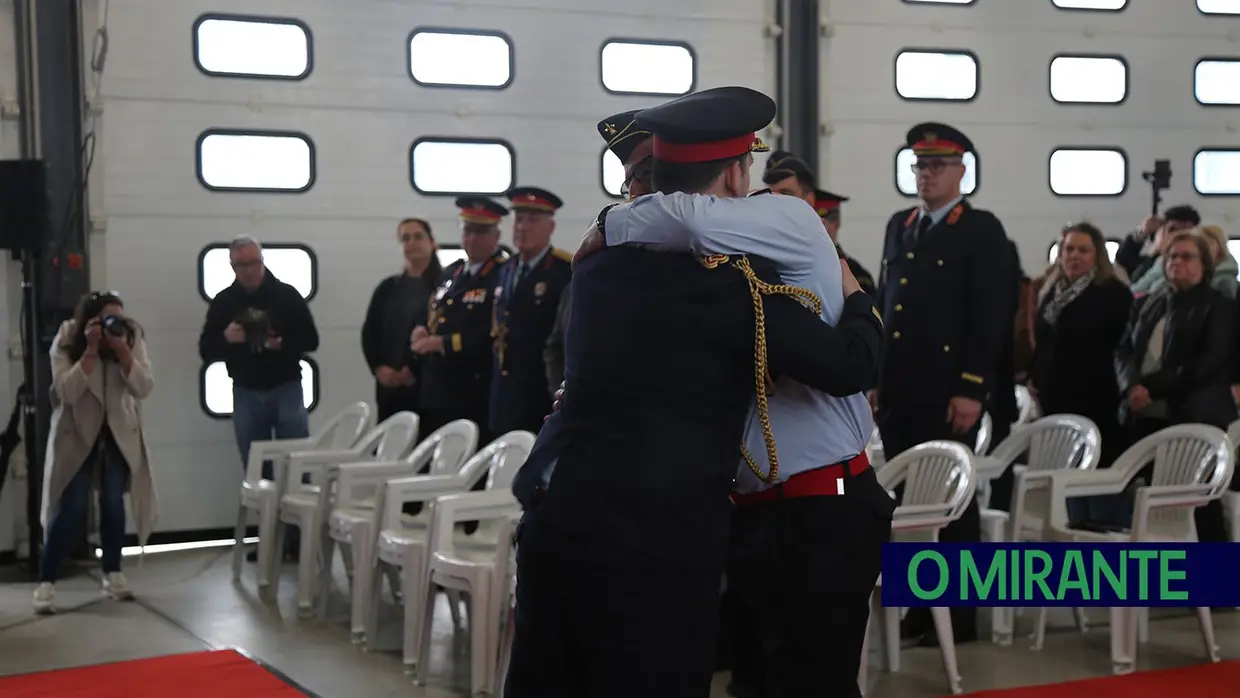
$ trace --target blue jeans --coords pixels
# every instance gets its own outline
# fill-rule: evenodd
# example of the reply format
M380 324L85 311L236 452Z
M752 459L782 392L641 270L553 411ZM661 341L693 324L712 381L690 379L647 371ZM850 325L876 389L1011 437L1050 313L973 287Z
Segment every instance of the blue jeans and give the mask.
M273 439L305 438L309 436L307 411L303 399L302 382L298 380L288 382L266 390L249 389L233 386L234 402L233 421L236 438L242 461L243 472L247 466L251 442ZM299 531L294 528L285 535L284 551L290 553L297 550L299 545ZM263 463L262 476L267 479L273 479L273 465L268 461Z
M54 582L59 578L61 564L74 546L85 522L95 479L98 473L100 489L100 532L102 552L102 566L104 574L121 571L121 555L126 526L124 494L129 475L129 466L105 427L105 432L100 437L102 457L98 445L92 450L91 455L65 487L56 506L47 531L41 562L40 582Z

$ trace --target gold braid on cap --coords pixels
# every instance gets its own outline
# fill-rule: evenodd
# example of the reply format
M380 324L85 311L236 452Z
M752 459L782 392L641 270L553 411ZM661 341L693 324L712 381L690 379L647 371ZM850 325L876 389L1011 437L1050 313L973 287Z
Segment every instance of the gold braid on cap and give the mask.
M769 415L768 396L773 393L773 383L769 372L765 331L765 319L762 298L769 295L784 295L791 296L819 316L823 312L822 299L807 289L784 284L776 285L767 283L758 278L745 257L739 257L731 263L740 270L748 281L755 315L755 401L770 466L768 473L764 475L743 442L741 446L742 454L752 472L763 482L772 483L777 479L779 471L777 451Z

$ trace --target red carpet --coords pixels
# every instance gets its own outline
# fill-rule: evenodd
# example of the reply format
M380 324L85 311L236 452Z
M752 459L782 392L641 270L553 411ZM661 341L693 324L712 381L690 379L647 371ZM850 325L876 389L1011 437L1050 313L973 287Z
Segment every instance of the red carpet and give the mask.
M1240 695L1240 660L1170 669L1062 683L1010 689L983 691L967 694L969 698L1168 698L1217 698ZM3 694L3 684L0 684L0 694Z
M0 679L0 696L7 698L207 698L303 698L307 695L259 664L232 650L219 650L20 675Z

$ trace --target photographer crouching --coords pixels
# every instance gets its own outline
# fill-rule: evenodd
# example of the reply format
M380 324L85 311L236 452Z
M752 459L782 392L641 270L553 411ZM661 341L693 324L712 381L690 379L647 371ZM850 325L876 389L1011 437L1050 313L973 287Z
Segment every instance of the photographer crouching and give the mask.
M235 274L235 282L218 293L210 303L199 343L200 358L207 363L223 361L233 382L233 423L244 475L251 443L258 440L303 438L308 436L308 417L302 389L300 362L304 356L318 348L319 336L307 303L294 287L279 280L265 267L261 244L253 237L241 236L230 242L230 262ZM294 529L285 537L285 558L295 556L299 543L298 532ZM272 478L272 464L264 462L263 477ZM254 562L257 553L251 551L249 559Z
M121 555L126 526L124 495L128 490L140 544L145 545L156 520L156 499L149 454L142 429L140 402L153 391L154 383L141 328L124 314L122 299L112 291L91 292L79 302L73 319L63 323L52 343L52 417L45 463L41 520L47 534L41 560L40 582L34 593L34 610L39 613L55 612L55 586L62 563L80 537L94 489L100 490L100 530L104 592L116 600L133 597L121 568Z

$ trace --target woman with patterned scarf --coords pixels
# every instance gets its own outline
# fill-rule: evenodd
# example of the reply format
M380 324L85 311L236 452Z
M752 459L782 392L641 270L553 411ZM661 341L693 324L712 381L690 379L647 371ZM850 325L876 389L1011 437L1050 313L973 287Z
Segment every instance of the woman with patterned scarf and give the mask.
M1029 385L1044 414L1078 414L1093 420L1099 427L1102 437L1102 457L1098 467L1108 467L1123 450L1125 440L1118 421L1119 396L1113 365L1114 352L1124 331L1133 297L1108 258L1102 233L1089 222L1066 226L1061 233L1058 259L1048 270L1039 294L1033 321L1035 345Z

